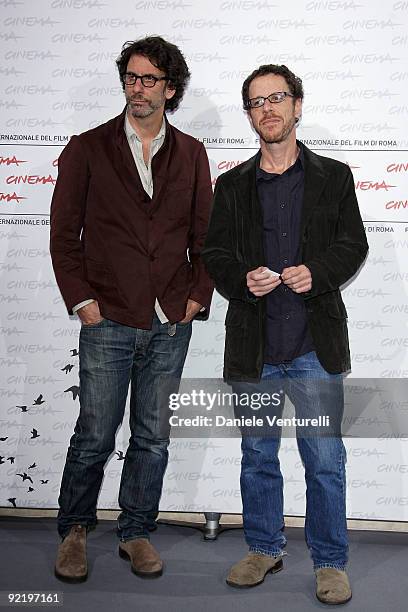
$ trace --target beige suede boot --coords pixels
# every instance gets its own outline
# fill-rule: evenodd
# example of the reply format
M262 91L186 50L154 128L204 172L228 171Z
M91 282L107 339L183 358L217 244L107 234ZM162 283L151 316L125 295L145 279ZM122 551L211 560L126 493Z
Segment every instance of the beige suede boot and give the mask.
M158 553L147 538L138 538L124 542L120 542L119 547L119 555L123 558L129 560L131 563L131 568L132 572L141 577L146 578L153 578L161 576L163 572L163 563Z
M79 525L74 525L59 546L55 568L55 576L62 581L73 583L82 582L87 579L86 537L87 533L86 527Z
M267 573L275 573L283 569L282 557L273 557L257 553L249 552L248 555L232 567L226 581L228 585L238 588L249 588L261 584L264 580Z
M320 602L328 604L343 604L350 600L352 596L351 588L348 577L345 571L334 568L321 568L316 570L316 596Z

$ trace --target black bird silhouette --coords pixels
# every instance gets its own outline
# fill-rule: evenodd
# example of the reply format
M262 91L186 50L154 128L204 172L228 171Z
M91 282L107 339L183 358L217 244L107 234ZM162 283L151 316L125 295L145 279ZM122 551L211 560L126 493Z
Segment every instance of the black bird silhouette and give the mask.
M75 349L70 349L71 353L72 358L74 356L78 356L79 354L78 349L74 348Z
M15 508L17 507L15 502L16 498L15 497L13 498L8 498L7 502L8 500L13 506Z
M125 458L125 457L122 451L120 450L118 451L117 451L114 453L118 455L118 459L117 459L118 461L126 459Z
M43 400L43 396L44 395L40 394L37 399L34 400L33 405L42 405L40 404L45 403L45 400Z
M16 458L11 456L6 459L9 460L11 464L14 464L15 459Z
M0 465L4 463L5 463L4 458L3 456L0 456Z
M45 484L49 482L48 478L47 480L45 480L41 479L40 482L41 484Z
M38 432L34 427L31 432L32 436L31 435L31 439L35 439L35 438L39 437L39 436Z
M29 466L28 469L32 469L36 467L37 467L35 462Z
M34 491L34 488L30 486L28 489L27 493L28 491L28 493Z
M65 367L61 368L61 371L65 372L66 374L70 372L75 367L74 364L70 364L68 363Z
M74 385L63 391L66 392L72 392L73 400L74 400L78 397L79 393L79 386Z
M16 406L16 407L20 408L22 412L27 412L28 410L27 406L25 405L20 405Z
M6 441L8 438L8 436L4 437L2 437L1 436L0 441Z
M29 480L33 485L33 481L31 477L25 472L23 474L17 473L18 476L22 477L23 481Z

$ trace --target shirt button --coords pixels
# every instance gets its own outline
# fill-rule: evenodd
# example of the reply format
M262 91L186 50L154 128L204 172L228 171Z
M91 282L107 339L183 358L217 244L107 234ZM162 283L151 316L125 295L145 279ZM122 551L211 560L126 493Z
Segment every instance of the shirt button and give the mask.
M287 320L291 319L290 318L290 315L288 314L286 314L284 318Z
M282 232L282 236L285 237L287 237L287 232Z
M285 208L285 203L283 203L280 205L281 209Z
M288 263L288 259L283 259L283 263L286 264Z
M283 292L288 292L289 291L288 287L285 286L283 290L285 291Z

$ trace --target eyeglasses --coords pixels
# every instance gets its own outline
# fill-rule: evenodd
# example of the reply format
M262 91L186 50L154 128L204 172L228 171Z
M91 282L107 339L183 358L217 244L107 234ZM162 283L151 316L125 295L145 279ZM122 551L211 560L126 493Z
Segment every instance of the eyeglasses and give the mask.
M164 80L168 80L168 78L164 76L165 77L157 77L150 74L140 75L130 72L126 72L122 78L124 84L130 86L134 86L139 78L144 87L151 88L155 86L158 81Z
M263 106L267 100L271 103L280 103L284 101L286 97L294 97L294 95L290 93L281 91L279 92L275 92L270 94L270 95L265 97L261 96L254 98L248 100L246 104L246 109L253 108L259 108Z

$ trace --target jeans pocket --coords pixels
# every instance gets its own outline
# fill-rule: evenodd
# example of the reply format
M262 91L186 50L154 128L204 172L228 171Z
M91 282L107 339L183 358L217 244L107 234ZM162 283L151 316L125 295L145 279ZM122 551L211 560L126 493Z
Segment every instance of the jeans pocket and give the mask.
M87 324L81 323L81 327L84 328L95 328L101 326L106 320L107 319L103 318L95 323L94 323Z

